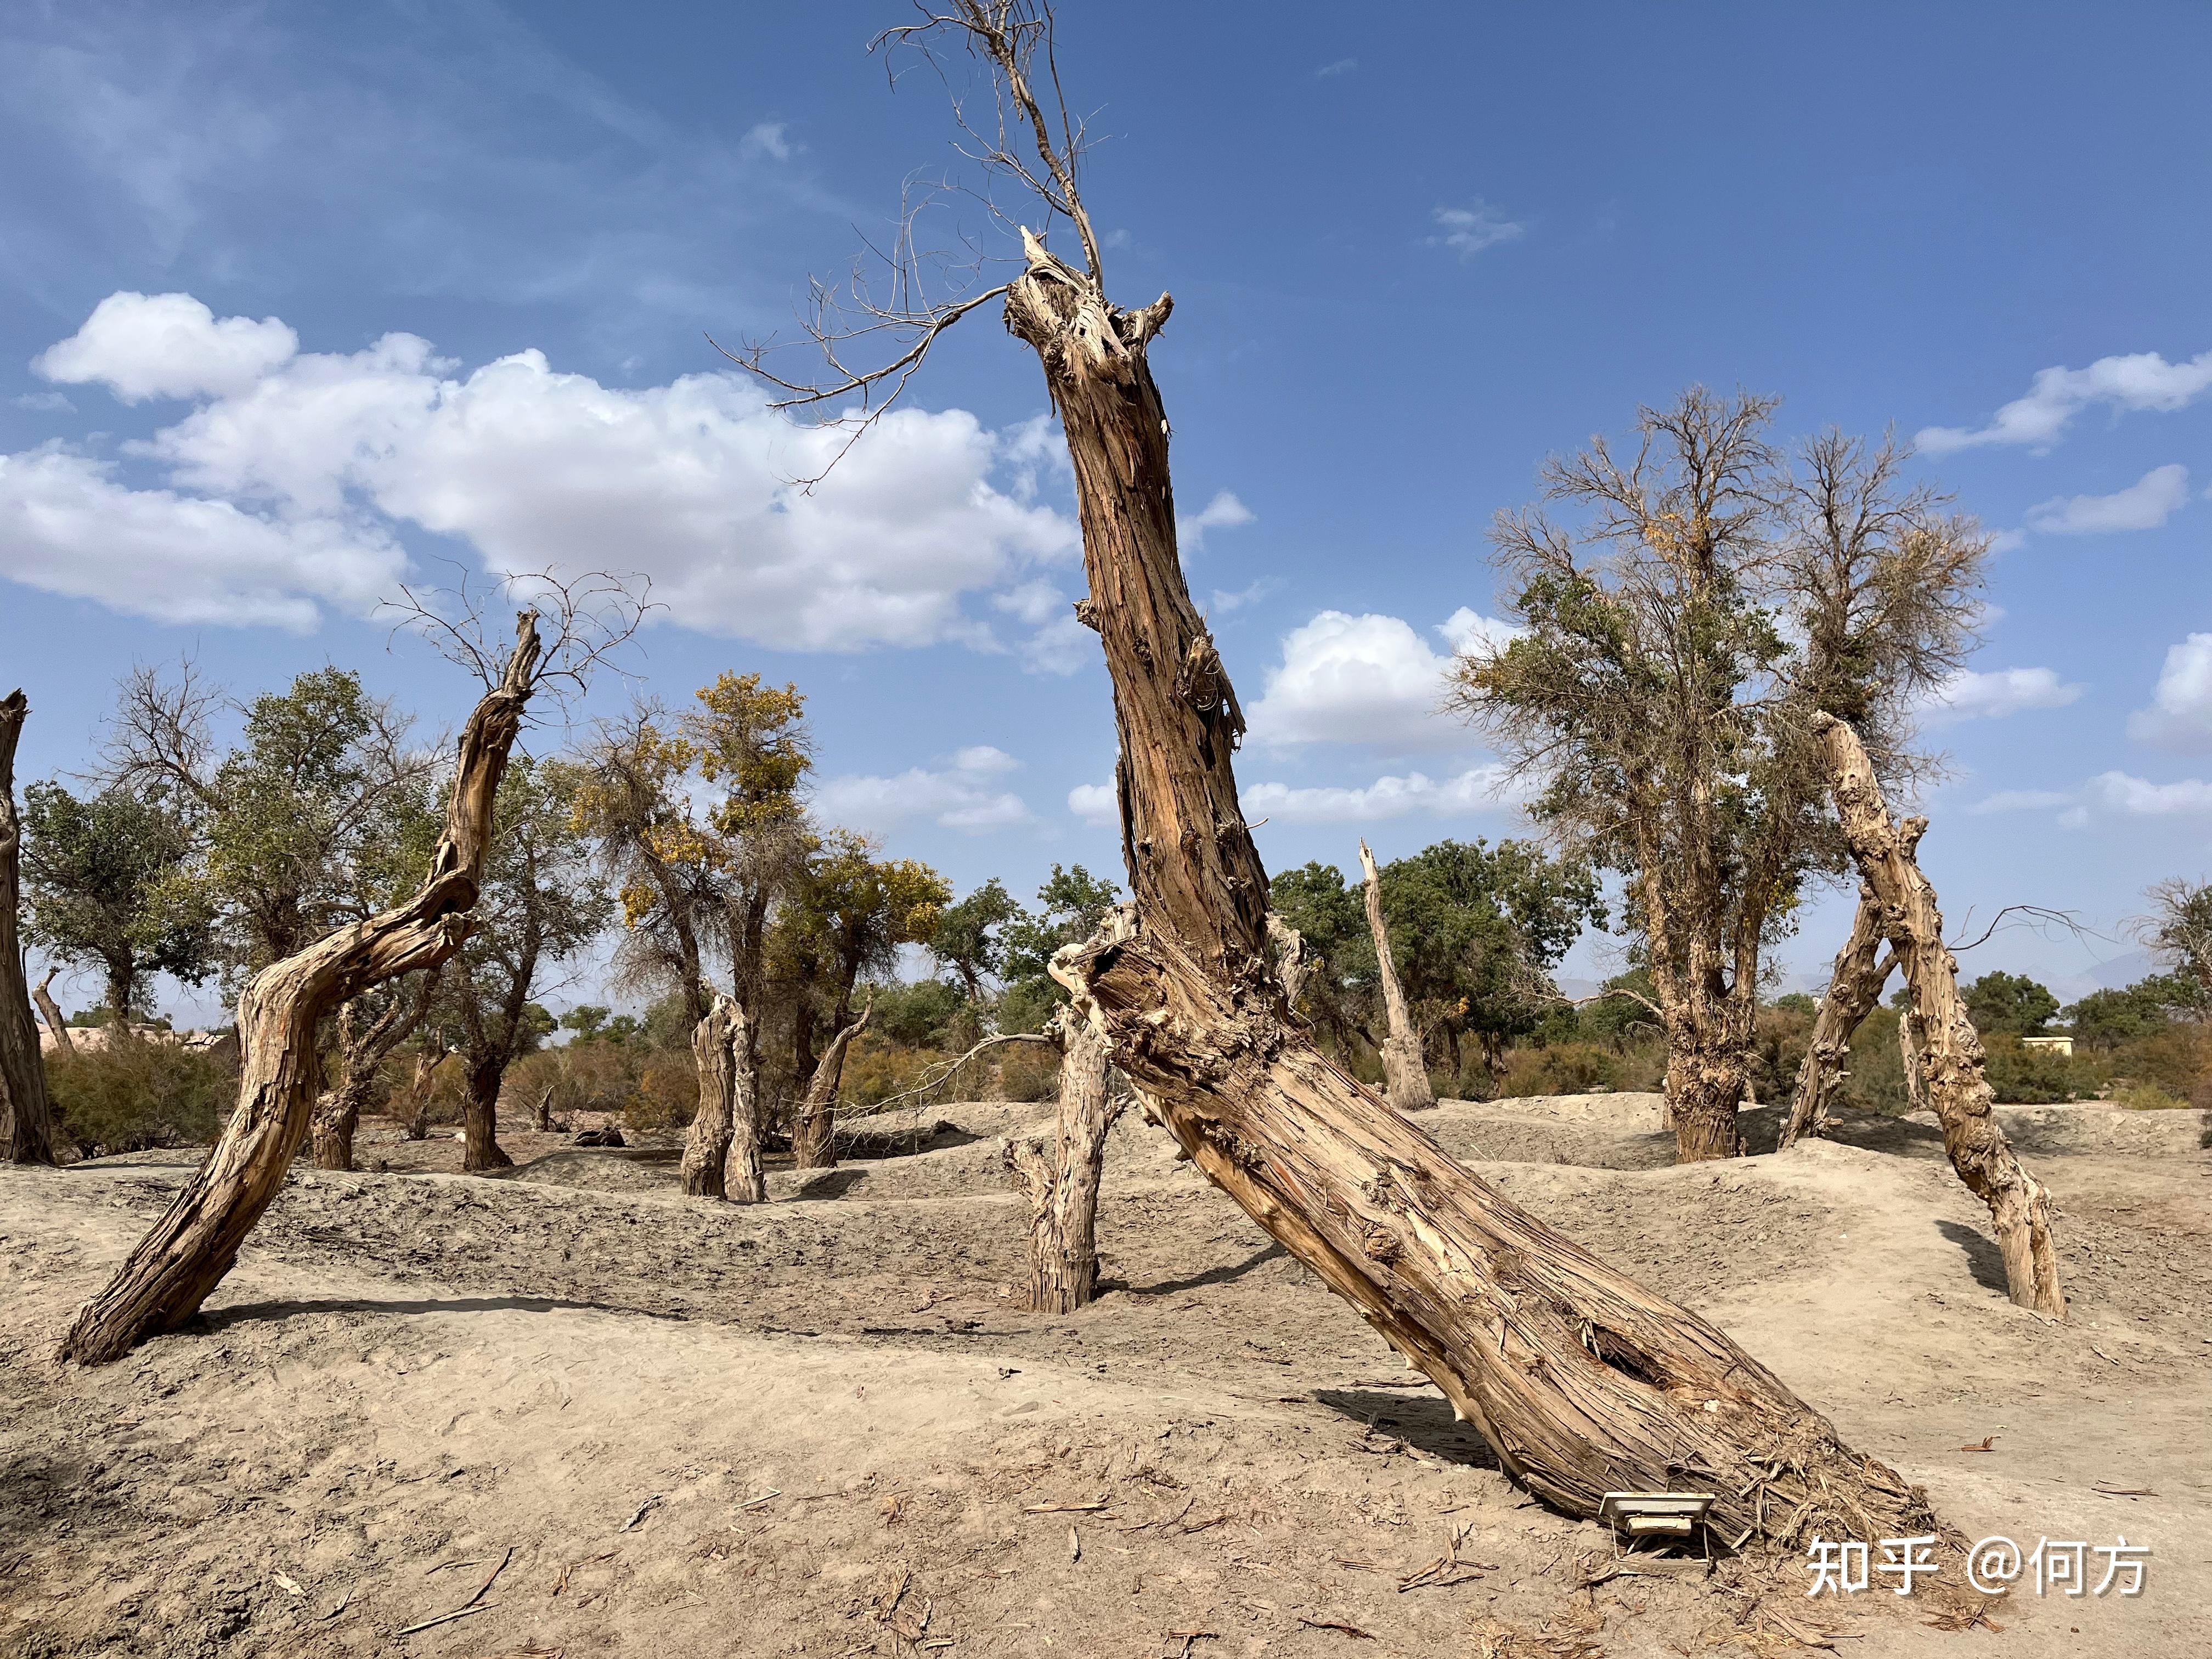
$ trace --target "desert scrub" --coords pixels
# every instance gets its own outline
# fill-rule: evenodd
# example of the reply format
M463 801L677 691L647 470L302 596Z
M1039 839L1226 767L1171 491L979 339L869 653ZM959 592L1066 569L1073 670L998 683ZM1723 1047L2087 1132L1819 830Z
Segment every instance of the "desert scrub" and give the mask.
M166 1042L126 1036L100 1049L82 1048L74 1054L50 1054L46 1059L50 1090L61 1128L87 1157L210 1142L235 1097L239 1078L236 1064L228 1057Z
M1007 1046L1000 1062L1000 1091L1008 1102L1036 1103L1054 1097L1058 1087L1060 1063L1056 1051L1042 1044L1023 1043Z
M1500 1098L1577 1094L1618 1088L1626 1070L1619 1055L1591 1043L1560 1043L1538 1049L1516 1049L1507 1056L1506 1072L1497 1090Z

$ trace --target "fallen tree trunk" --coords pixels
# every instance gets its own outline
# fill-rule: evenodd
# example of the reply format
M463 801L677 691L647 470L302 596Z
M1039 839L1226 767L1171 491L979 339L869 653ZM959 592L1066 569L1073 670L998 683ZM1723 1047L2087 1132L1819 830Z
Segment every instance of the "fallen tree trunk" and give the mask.
M817 1064L794 1121L792 1137L794 1167L802 1170L827 1170L836 1166L834 1133L835 1104L846 1054L852 1041L866 1028L872 1012L872 999L859 1018L835 1034Z
M0 701L0 1164L54 1165L53 1117L19 936L21 825L14 795L14 759L29 705L19 689Z
M337 1083L317 1099L312 1121L311 1144L314 1168L350 1171L354 1164L354 1139L361 1114L374 1089L378 1072L387 1056L415 1028L428 1008L432 987L427 981L412 1006L398 996L367 1030L356 1029L356 1001L349 1001L339 1011L337 1043L339 1073Z
M1866 750L1851 726L1825 713L1814 717L1814 730L1824 744L1842 830L1863 879L1881 907L1883 927L1905 970L1929 1102L1941 1123L1947 1152L1961 1181L1989 1206L2013 1302L2057 1320L2066 1316L2047 1191L2025 1170L1992 1115L1993 1091L1987 1080L1984 1051L1958 989L1956 961L1942 939L1943 922L1934 889L1917 864L1917 846L1926 823L1916 818L1901 825L1893 819Z
M687 1134L680 1167L681 1188L686 1196L721 1200L726 1193L726 1161L732 1146L734 1073L733 1041L740 1035L734 1004L726 997L717 995L694 1026L691 1042L699 1085L698 1106Z
M1092 274L1069 267L1027 235L1027 267L1006 295L1008 327L1036 351L1068 445L1077 488L1089 591L1077 614L1102 635L1121 749L1116 787L1132 902L1053 971L1091 1010L1110 1058L1154 1101L1170 1133L1205 1173L1432 1379L1528 1488L1574 1516L1593 1517L1606 1491L1694 1487L1715 1494L1711 1523L1724 1543L1762 1537L1784 1546L1814 1528L1854 1538L1933 1529L1926 1498L1888 1468L1843 1445L1830 1424L1717 1328L1620 1274L1492 1189L1314 1048L1291 1020L1265 946L1268 884L1239 807L1231 755L1245 723L1212 641L1186 588L1176 546L1165 416L1146 356L1171 301L1127 313L1107 302ZM991 48L1021 98L1018 62Z
M254 976L238 1003L241 1071L237 1106L208 1158L105 1288L82 1309L61 1346L61 1358L90 1364L115 1360L149 1335L174 1330L191 1319L229 1269L244 1239L279 1189L308 1126L313 1102L315 1033L325 1013L377 983L445 962L465 938L491 834L496 788L532 692L542 648L533 615L525 612L501 682L480 700L464 730L444 833L422 887L405 904L338 931Z
M1108 1096L1106 1048L1089 1020L1070 1006L1055 1022L1061 1054L1055 1132L1049 1145L1026 1135L1009 1138L1004 1152L1008 1169L1029 1195L1031 1212L1028 1250L1029 1279L1020 1305L1034 1311L1066 1315L1096 1300L1098 1272L1096 1223L1105 1140L1121 1109Z
M1851 1042L1859 1026L1877 1004L1881 989L1896 962L1894 954L1881 954L1885 941L1881 910L1869 890L1863 889L1849 933L1835 960L1829 984L1819 1007L1808 1048L1801 1066L1789 1116L1776 1148L1784 1152L1803 1139L1826 1133L1829 1109L1847 1074Z
M1413 1024L1395 969L1381 902L1379 872L1370 850L1362 838L1359 844L1365 913L1372 936L1387 1016L1388 1033L1380 1050L1388 1097L1398 1111L1409 1113L1432 1109L1437 1103L1425 1066L1424 1044Z

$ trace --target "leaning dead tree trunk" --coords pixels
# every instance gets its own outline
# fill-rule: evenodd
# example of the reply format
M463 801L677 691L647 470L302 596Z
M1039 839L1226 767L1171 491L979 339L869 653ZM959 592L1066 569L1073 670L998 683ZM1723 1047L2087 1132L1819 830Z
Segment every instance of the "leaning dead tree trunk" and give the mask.
M355 1002L349 1001L339 1011L337 1042L338 1080L317 1099L312 1121L312 1153L314 1168L348 1171L354 1168L354 1140L362 1111L368 1103L384 1060L416 1026L428 1009L431 989L427 981L413 1003L395 996L387 1008L365 1029L358 1027Z
M1121 746L1116 787L1133 902L1054 972L1074 994L1089 998L1110 1060L1155 1100L1168 1129L1206 1174L1433 1380L1528 1488L1574 1516L1593 1517L1606 1491L1695 1486L1715 1494L1711 1523L1725 1541L1929 1530L1927 1500L1893 1471L1842 1444L1831 1425L1717 1328L1636 1284L1498 1194L1315 1048L1289 1018L1265 945L1268 883L1240 810L1231 756L1245 724L1212 638L1188 595L1177 553L1166 417L1146 357L1171 301L1130 313L1109 305L1091 270L1073 270L1028 234L1026 269L1007 291L1006 323L1039 356L1073 462L1090 592L1077 613L1102 635ZM1018 52L974 6L963 13L1026 111L1033 109Z
M1028 1250L1029 1279L1021 1305L1036 1312L1071 1314L1096 1299L1097 1281L1096 1223L1105 1140L1121 1109L1108 1097L1106 1048L1088 1018L1071 1006L1056 1017L1054 1030L1061 1053L1055 1132L1050 1144L1027 1135L1010 1138L1004 1151L1007 1169L1028 1194L1031 1212Z
M726 1161L732 1140L734 1074L737 1066L732 1043L742 1036L736 1005L727 997L717 995L692 1031L692 1047L699 1085L698 1106L687 1135L680 1167L681 1187L686 1196L718 1200L725 1197Z
M0 1164L54 1165L52 1114L19 934L21 826L14 796L14 757L29 705L19 689L0 701Z
M32 990L32 994L60 1053L73 1056L76 1052L74 1038L62 1011L51 994L50 987L59 969L51 969L44 978Z
M416 1055L407 1098L406 1115L402 1123L406 1139L416 1141L428 1139L429 1110L436 1072L452 1054L452 1050L441 1042L426 1047Z
M149 1335L174 1330L191 1319L229 1269L245 1237L274 1197L308 1127L314 1098L314 1040L319 1022L329 1011L375 984L445 962L465 939L492 831L495 795L534 683L542 648L533 615L525 612L501 682L479 702L464 730L445 830L422 889L404 904L339 931L255 975L240 1000L238 1024L242 1067L237 1106L211 1153L105 1288L82 1308L62 1345L61 1357L89 1364L115 1360Z
M850 1042L866 1028L872 1011L872 999L858 1018L836 1034L815 1068L811 1082L794 1122L792 1139L795 1168L803 1170L827 1170L836 1166L834 1133L835 1107L842 1067Z
M550 1133L552 1128L551 1104L557 1085L549 1084L541 1092L532 1109L532 1129L538 1133Z
M1364 909L1373 939L1388 1023L1388 1034L1381 1049L1388 1098L1400 1112L1413 1112L1432 1109L1437 1101L1426 1071L1423 1042L1414 1025L1395 969L1381 901L1379 872L1371 852L1363 838L1358 845L1364 876Z
M1850 933L1836 959L1817 1014L1808 1048L1802 1063L1788 1119L1776 1148L1784 1152L1804 1138L1825 1135L1830 1109L1847 1074L1852 1038L1866 1017L1875 1006L1896 957L1881 952L1885 940L1881 911L1870 890L1863 889Z
M1945 944L1936 892L1916 862L1924 819L1899 823L1892 817L1867 752L1850 724L1822 714L1813 723L1824 744L1842 830L1863 877L1881 906L1884 927L1905 972L1924 1064L1924 1085L1942 1127L1947 1152L1961 1181L1989 1206L2013 1302L2057 1320L2066 1316L2048 1193L2024 1168L1991 1113L1994 1094L1985 1077L1985 1053L1958 990L1955 959Z

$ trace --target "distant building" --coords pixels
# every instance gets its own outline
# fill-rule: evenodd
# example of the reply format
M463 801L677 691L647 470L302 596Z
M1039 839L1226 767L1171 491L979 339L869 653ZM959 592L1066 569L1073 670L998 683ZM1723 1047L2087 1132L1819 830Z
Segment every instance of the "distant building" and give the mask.
M2063 1057L2072 1057L2074 1040L2071 1036L2024 1036L2021 1040L2023 1048L2052 1052Z

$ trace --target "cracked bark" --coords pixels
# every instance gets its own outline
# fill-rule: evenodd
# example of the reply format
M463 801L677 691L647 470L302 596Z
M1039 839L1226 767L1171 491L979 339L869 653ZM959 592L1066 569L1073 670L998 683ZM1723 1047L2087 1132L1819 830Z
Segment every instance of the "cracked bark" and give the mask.
M1069 1314L1096 1300L1098 1272L1096 1223L1105 1140L1121 1109L1107 1094L1107 1048L1091 1023L1071 1007L1058 1018L1055 1032L1061 1052L1056 1129L1049 1145L1036 1137L1010 1137L1004 1150L1007 1170L1029 1196L1031 1213L1028 1245L1029 1281L1021 1297L1024 1308L1043 1313Z
M837 1162L834 1138L835 1104L846 1054L851 1042L866 1027L872 1012L872 1000L857 1019L837 1032L817 1064L805 1096L795 1118L792 1138L794 1167L804 1171L834 1169Z
M1824 744L1843 833L1863 878L1881 906L1883 927L1905 971L1928 1097L1942 1127L1947 1153L1961 1180L1990 1209L2012 1302L2057 1321L2066 1316L2048 1192L2022 1165L1991 1111L1994 1096L1986 1077L1985 1053L1958 989L1956 961L1945 943L1936 891L1917 863L1917 847L1926 822L1917 817L1900 824L1893 818L1864 747L1850 724L1824 714L1814 716L1813 729Z
M1437 1100L1426 1071L1423 1042L1414 1025L1395 969L1381 901L1379 872L1370 850L1362 838L1359 844L1365 913L1374 943L1387 1019L1387 1035L1381 1049L1388 1098L1399 1111L1408 1113L1433 1109Z
M1007 326L1036 352L1069 447L1079 499L1091 609L1115 688L1121 822L1133 902L1054 972L1074 994L1089 998L1110 1060L1133 1079L1201 1170L1433 1380L1528 1488L1572 1515L1592 1517L1607 1490L1694 1486L1714 1493L1713 1525L1725 1543L1760 1536L1784 1547L1814 1527L1854 1537L1931 1529L1927 1499L1893 1470L1841 1443L1832 1425L1713 1326L1630 1280L1491 1188L1315 1048L1291 1021L1266 950L1267 883L1238 805L1231 755L1244 720L1182 577L1176 542L1167 422L1146 356L1171 301L1125 312L1029 234L1026 270L1006 295Z
M21 826L14 796L14 757L29 705L20 689L0 701L0 1164L54 1165L53 1116L19 935Z
M1776 1148L1784 1152L1802 1139L1826 1134L1829 1110L1848 1073L1850 1046L1856 1030L1876 1005L1896 958L1881 953L1885 940L1881 905L1863 886L1850 932L1833 963L1830 982L1819 1007L1808 1052L1802 1062L1788 1119Z
M308 1126L314 1100L315 1030L325 1013L377 983L447 961L465 937L491 834L495 793L530 695L542 647L532 615L525 612L501 683L480 700L464 730L445 830L422 889L404 904L338 931L255 975L240 998L237 1014L242 1067L237 1105L210 1154L107 1285L82 1309L61 1346L60 1357L89 1364L113 1361L150 1335L175 1330L190 1320L231 1267L242 1242L280 1188Z

